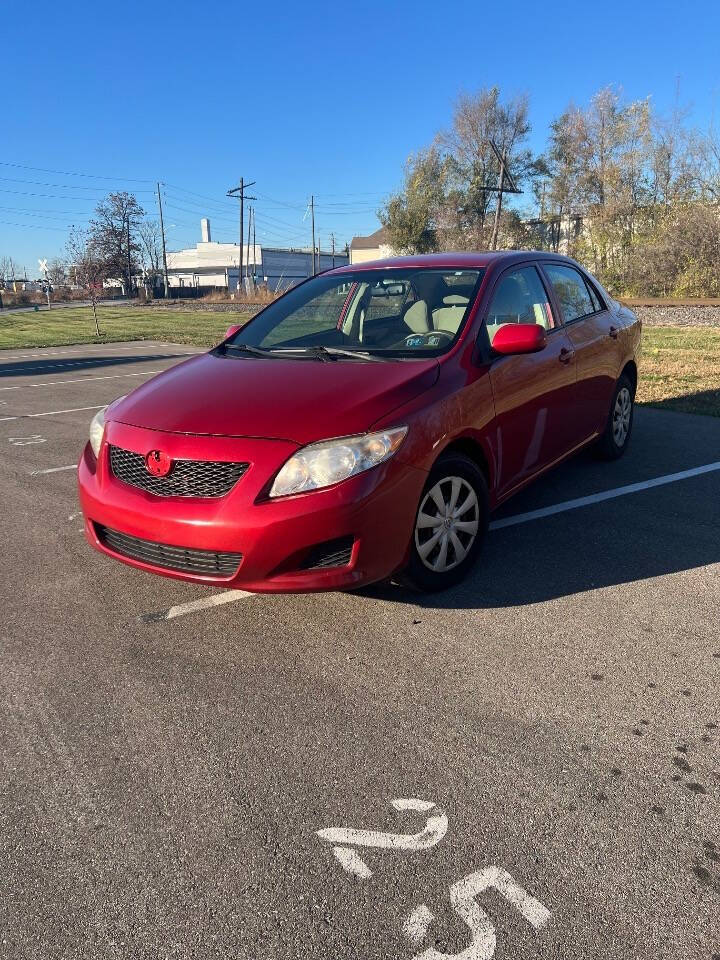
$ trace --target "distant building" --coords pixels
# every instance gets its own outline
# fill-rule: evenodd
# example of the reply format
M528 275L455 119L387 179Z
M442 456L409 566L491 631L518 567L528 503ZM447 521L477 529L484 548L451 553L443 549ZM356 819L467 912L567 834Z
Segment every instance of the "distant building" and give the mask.
M281 292L308 278L312 272L312 248L299 249L263 247L261 251L262 259L262 276L257 278L268 285L269 289ZM333 253L324 251L316 252L316 273L346 265L349 257L344 253Z
M354 264L361 263L392 256L393 252L388 240L388 232L386 227L382 227L370 235L353 237L350 246L350 263Z
M210 221L204 217L201 222L201 240L195 247L167 253L169 286L174 289L188 287L237 291L239 268L239 245L234 243L216 243L211 240ZM257 283L267 284L268 289L280 291L286 290L312 275L312 248L299 249L243 245L243 275L253 277ZM316 251L316 272L348 264L347 254L320 251L319 256Z
M211 242L210 220L204 217L201 221L201 241L193 248L167 252L168 280L170 287L201 287L237 290L238 283L240 252L240 244ZM259 271L262 257L259 245L252 245L243 244L243 261L244 275L248 267L251 275L256 275Z

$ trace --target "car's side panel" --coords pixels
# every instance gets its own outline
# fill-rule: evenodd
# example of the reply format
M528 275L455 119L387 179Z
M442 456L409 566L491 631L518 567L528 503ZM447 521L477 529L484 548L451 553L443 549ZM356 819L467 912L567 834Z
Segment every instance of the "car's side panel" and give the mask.
M586 439L598 433L604 426L618 373L621 368L622 348L617 327L613 325L613 316L608 309L591 316L575 321L566 327L566 332L576 352L577 372L577 404L576 415L582 439Z

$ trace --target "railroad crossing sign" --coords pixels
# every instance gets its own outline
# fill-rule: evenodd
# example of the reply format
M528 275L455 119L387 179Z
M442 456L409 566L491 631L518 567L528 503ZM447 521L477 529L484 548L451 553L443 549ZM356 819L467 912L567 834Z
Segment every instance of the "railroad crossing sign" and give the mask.
M39 270L47 275L48 269L48 259L38 259Z

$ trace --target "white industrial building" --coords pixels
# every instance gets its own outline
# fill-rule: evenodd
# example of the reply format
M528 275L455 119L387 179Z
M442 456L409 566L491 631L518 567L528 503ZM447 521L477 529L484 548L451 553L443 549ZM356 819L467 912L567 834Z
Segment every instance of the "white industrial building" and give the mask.
M202 218L201 223L201 241L193 248L167 252L168 280L170 289L176 291L180 288L194 288L204 291L223 289L235 292L238 287L239 244L212 242L209 218ZM243 246L243 277L251 276L260 284L265 284L273 291L285 291L313 274L313 258L311 248L270 248L252 244ZM315 262L315 272L347 264L349 259L346 253L321 251L316 251Z
M168 279L170 288L185 287L216 287L237 290L240 253L239 243L218 243L211 240L210 220L204 217L201 221L201 241L193 248L167 252ZM243 271L260 278L262 259L260 246L243 244Z

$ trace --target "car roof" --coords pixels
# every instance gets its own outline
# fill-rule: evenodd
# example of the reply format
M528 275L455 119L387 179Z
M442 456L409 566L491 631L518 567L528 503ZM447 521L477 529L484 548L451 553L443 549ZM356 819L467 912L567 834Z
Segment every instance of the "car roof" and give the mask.
M532 250L503 251L450 252L392 257L342 266L327 272L344 274L351 272L399 268L441 268L470 269L485 268L500 262L508 264L529 259L558 260L575 263L571 258L558 254Z

